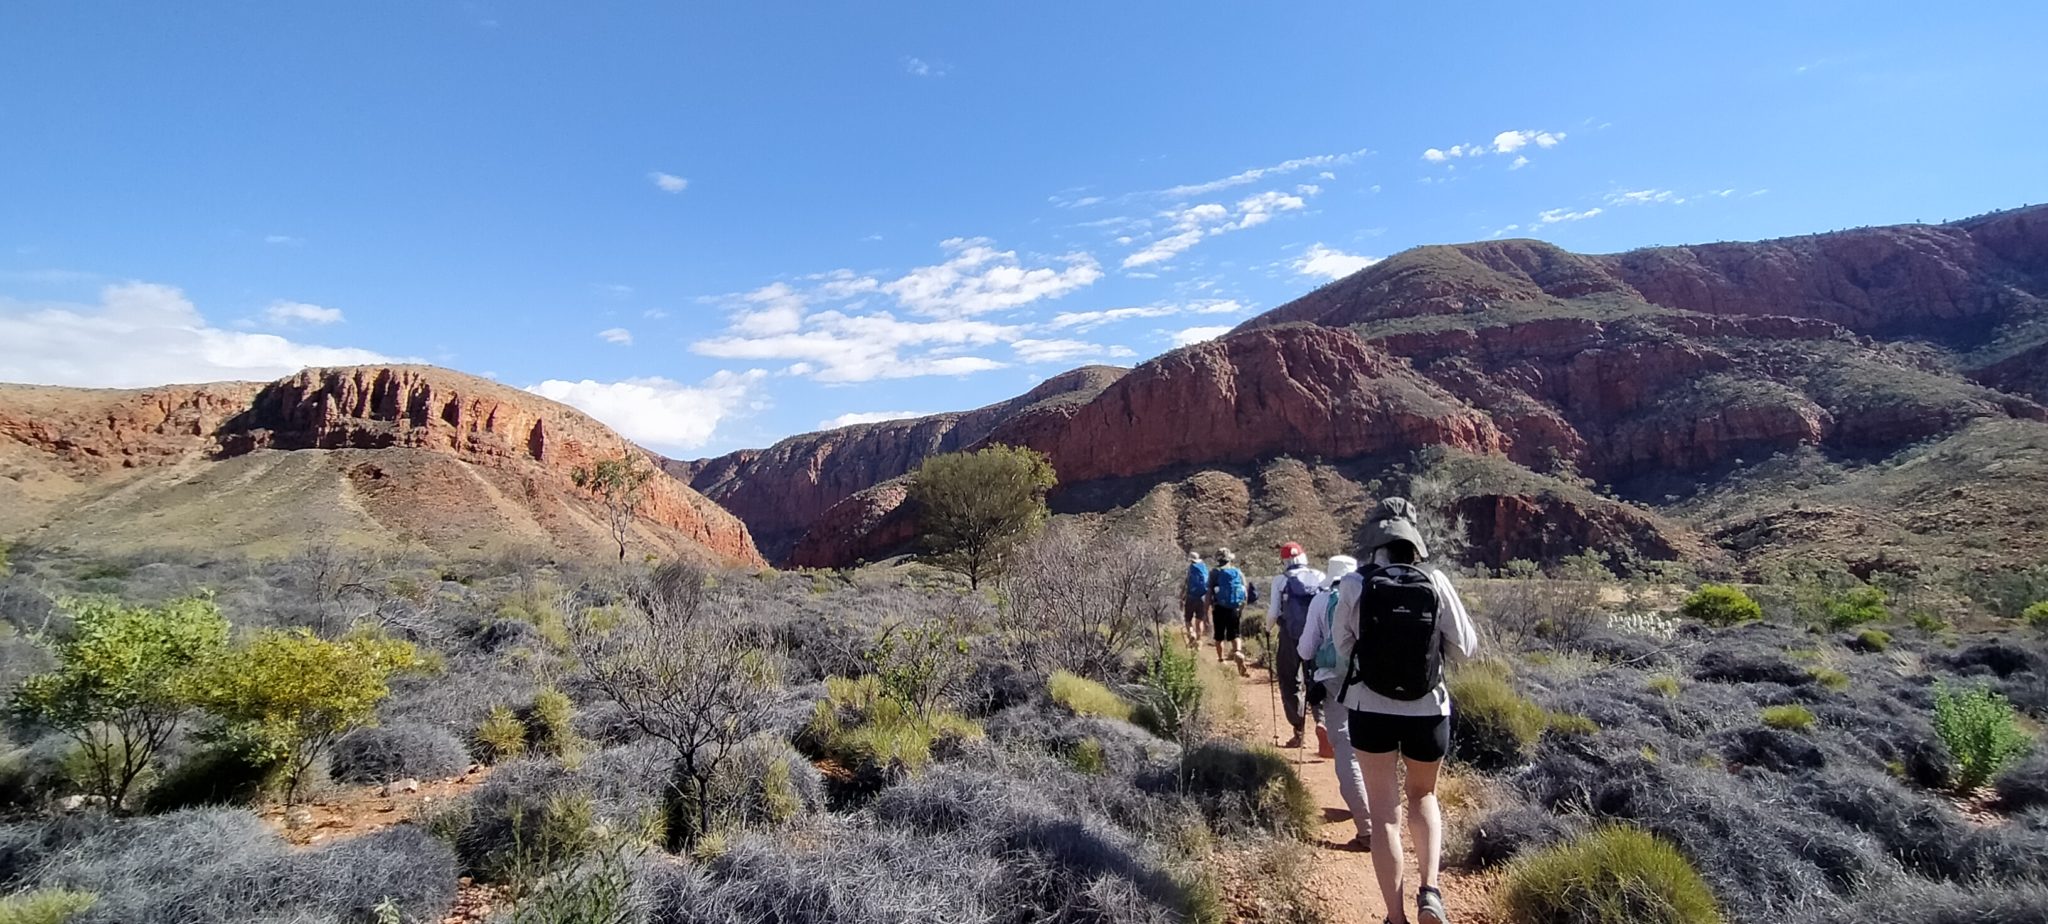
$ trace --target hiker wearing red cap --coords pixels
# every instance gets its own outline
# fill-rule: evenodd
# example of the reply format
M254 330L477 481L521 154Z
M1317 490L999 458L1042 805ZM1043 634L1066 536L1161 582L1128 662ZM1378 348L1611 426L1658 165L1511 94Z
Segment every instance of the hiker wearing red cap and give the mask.
M1313 684L1312 668L1301 659L1297 652L1310 606L1324 579L1323 573L1308 566L1305 550L1299 543L1290 541L1277 547L1284 567L1282 573L1273 578L1269 597L1267 618L1278 630L1279 642L1275 650L1274 668L1285 715L1292 729L1292 736L1282 747L1297 748L1303 745L1305 714L1302 696L1306 684Z

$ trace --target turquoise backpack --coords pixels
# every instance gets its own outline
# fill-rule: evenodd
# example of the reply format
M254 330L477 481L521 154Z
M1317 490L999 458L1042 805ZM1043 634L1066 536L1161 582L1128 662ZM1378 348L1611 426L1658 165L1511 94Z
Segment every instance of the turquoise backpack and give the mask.
M1323 623L1321 640L1314 656L1314 666L1318 671L1327 670L1334 672L1339 665L1338 653L1334 645L1334 612L1338 603L1339 592L1338 585L1333 585L1328 595L1328 602L1322 615Z

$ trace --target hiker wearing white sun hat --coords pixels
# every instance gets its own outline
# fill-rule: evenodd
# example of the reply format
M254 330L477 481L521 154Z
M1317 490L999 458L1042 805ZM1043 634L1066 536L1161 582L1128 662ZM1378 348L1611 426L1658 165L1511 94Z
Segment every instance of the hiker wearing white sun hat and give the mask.
M1315 717L1320 757L1334 758L1334 768L1342 794L1357 834L1344 848L1359 851L1370 850L1370 818L1362 774L1348 740L1349 710L1342 698L1343 667L1337 660L1331 626L1340 581L1357 570L1356 558L1339 554L1328 559L1326 576L1309 607L1309 614L1296 652L1313 670L1313 683L1310 688L1309 704Z

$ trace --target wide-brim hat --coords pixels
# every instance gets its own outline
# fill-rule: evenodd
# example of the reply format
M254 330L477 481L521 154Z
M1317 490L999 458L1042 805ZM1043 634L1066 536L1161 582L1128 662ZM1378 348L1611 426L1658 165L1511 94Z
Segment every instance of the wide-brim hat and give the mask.
M1415 548L1417 560L1427 559L1429 554L1416 522L1412 505L1405 498L1391 497L1382 500L1368 518L1364 531L1364 548L1368 554L1395 541L1406 541Z
M1236 557L1233 551L1226 547L1218 549L1216 553L1217 560L1227 563L1234 561Z

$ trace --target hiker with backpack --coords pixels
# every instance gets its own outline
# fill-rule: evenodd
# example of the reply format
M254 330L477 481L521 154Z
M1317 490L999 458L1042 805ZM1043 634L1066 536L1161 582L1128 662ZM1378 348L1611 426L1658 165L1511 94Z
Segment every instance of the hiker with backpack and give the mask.
M1235 565L1236 556L1228 547L1219 549L1216 555L1216 566L1209 571L1211 618L1218 662L1234 661L1241 676L1250 674L1240 643L1242 609L1250 600L1250 587L1244 575ZM1226 660L1225 643L1230 645L1230 654Z
M1184 593L1184 605L1183 609L1184 629L1189 647L1194 648L1199 645L1200 638L1207 633L1207 624L1209 620L1209 569L1198 552L1190 551Z
M1442 762L1449 751L1451 701L1443 680L1443 659L1471 657L1477 647L1477 632L1457 592L1444 572L1419 567L1428 554L1409 503L1400 497L1382 500L1366 525L1368 562L1341 582L1331 624L1338 660L1346 666L1342 700L1348 709L1349 737L1363 771L1372 835L1370 849L1389 924L1406 924L1405 874L1400 827L1404 804L1420 868L1416 905L1421 924L1448 924L1439 884L1443 825L1435 788Z
M1308 566L1305 550L1299 543L1289 541L1278 547L1284 571L1272 579L1266 619L1278 629L1278 642L1275 648L1274 669L1284 713L1292 730L1292 736L1282 748L1302 747L1305 721L1302 699L1303 688L1314 685L1312 675L1306 685L1302 675L1314 673L1297 652L1312 602L1324 577L1323 573Z
M1349 713L1341 695L1344 667L1337 654L1332 628L1340 581L1357 570L1357 561L1348 555L1331 556L1318 593L1312 600L1296 654L1311 665L1314 677L1307 696L1310 713L1315 716L1319 757L1332 758L1340 789L1357 833L1342 849L1369 852L1371 845L1370 815L1364 789L1364 779L1348 739Z

